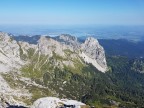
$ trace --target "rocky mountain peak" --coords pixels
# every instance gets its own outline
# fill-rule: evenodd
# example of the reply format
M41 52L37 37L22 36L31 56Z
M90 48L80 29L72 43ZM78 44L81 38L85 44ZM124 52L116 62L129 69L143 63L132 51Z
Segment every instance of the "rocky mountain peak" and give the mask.
M77 38L74 36L72 36L68 34L61 34L59 37L59 39L61 39L65 41L77 41Z
M107 69L107 65L105 56L105 52L103 48L99 43L98 40L92 37L88 37L85 41L81 46L81 48L83 52L82 56L85 58L83 59L89 63L92 63L97 69L103 72L105 72Z
M64 44L73 46L78 45L78 42L76 37L74 36L72 36L68 34L60 34L62 35L58 36L56 40Z
M80 43L78 42L76 37L74 36L72 36L68 34L61 34L61 35L55 38L55 40L56 40L62 44L67 45L75 50L78 50L80 47Z
M10 41L11 39L11 38L8 33L0 32L0 41Z
M99 44L98 40L92 37L89 37L85 40L84 44L92 47L96 46L100 45Z
M38 45L37 43L38 47L38 50L43 54L51 56L53 55L53 52L57 53L59 55L64 56L64 54L63 50L67 48L67 47L69 47L64 44L62 44L56 40L55 40L52 38L44 36L41 36L39 40L38 41Z

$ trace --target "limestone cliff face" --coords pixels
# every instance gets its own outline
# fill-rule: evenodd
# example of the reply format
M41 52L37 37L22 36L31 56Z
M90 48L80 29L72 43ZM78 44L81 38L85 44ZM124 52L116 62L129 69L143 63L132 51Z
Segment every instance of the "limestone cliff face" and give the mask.
M59 42L49 37L41 37L38 42L38 50L42 53L40 54L44 54L47 55L52 56L53 52L55 52L55 53L60 55L63 56L64 56L64 51L62 50L66 49L70 49L70 50L72 49L68 46L64 44L62 44Z
M22 64L22 60L20 58L19 46L17 42L18 41L13 40L7 33L2 33L1 31L0 36L0 68L2 72L9 71L13 68L16 68Z
M83 54L81 54L86 62L91 63L99 70L103 72L105 72L107 69L107 65L105 56L105 52L103 48L99 43L98 40L95 39L91 37L89 37L89 39L88 37L82 45L81 44L82 53Z
M79 56L83 58L84 61L88 63L92 63L92 65L96 67L99 71L104 72L106 72L107 68L107 65L105 56L105 52L103 48L99 43L97 39L90 37L87 38L83 44L82 42L82 44L78 42L76 37L68 35L61 35L58 37L58 41L71 47L71 49L72 47L74 51L79 53Z

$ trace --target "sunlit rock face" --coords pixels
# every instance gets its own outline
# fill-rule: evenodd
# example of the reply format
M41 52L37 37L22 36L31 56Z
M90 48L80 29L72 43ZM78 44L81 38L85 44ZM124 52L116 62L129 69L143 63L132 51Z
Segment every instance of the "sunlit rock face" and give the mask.
M105 72L107 69L107 65L105 56L105 52L103 48L99 43L98 40L95 39L91 37L90 37L88 38L87 38L83 44L81 46L82 52L81 56L83 57L86 62L91 63L99 70L102 72Z
M107 70L107 65L106 61L105 52L103 48L99 43L98 40L92 37L88 37L85 41L85 42L81 44L82 43L78 42L76 37L69 35L65 34L67 35L62 34L64 35L59 35L61 36L57 37L57 41L58 41L64 44L71 46L74 50L74 51L78 52L80 56L84 59L84 61L88 63L92 63L92 65L96 67L99 71L104 72L108 71Z

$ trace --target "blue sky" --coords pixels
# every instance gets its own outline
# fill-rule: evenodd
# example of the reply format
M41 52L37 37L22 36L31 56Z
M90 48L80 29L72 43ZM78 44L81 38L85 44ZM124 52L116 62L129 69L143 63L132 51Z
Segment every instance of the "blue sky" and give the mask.
M34 25L32 24L59 25L144 25L144 0L0 0L0 24L23 24L28 25L26 24Z

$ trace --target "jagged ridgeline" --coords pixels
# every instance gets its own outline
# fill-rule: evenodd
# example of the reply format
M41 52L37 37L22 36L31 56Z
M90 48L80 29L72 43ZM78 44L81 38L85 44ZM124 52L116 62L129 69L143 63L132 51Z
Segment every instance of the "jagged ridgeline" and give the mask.
M1 32L0 35L0 82L1 80L0 87L0 93L4 99L2 100L6 100L10 103L13 104L31 105L36 99L47 96L53 96L63 98L75 99L80 100L87 101L86 94L89 94L91 91L93 83L95 83L95 78L101 79L99 76L105 73L108 69L106 61L105 54L104 50L97 40L91 37L87 38L84 43L77 42L77 38L69 35L61 35L57 37L53 38L46 36L39 36L38 41L33 44L29 42L20 41L15 40L12 36L6 33Z

